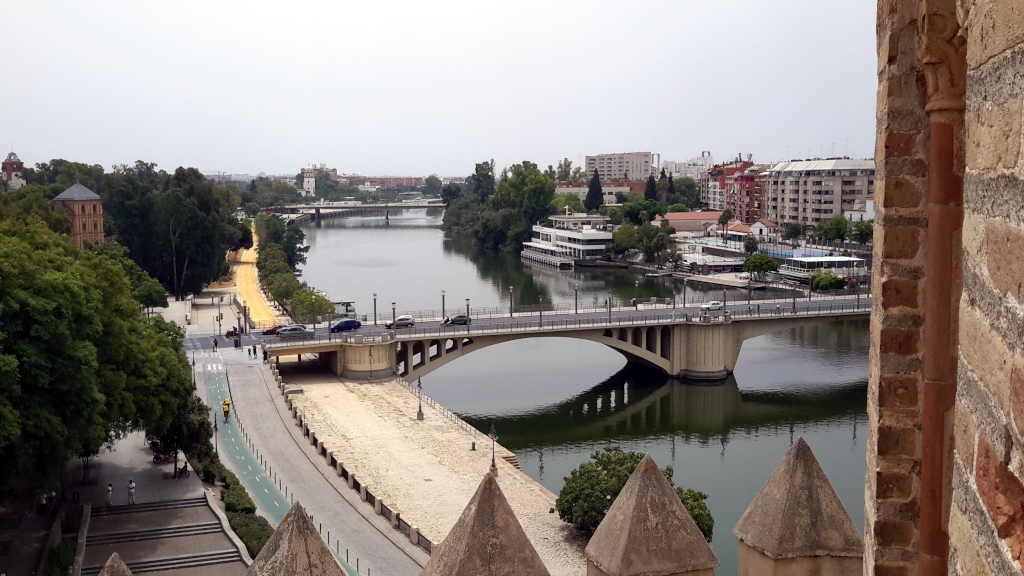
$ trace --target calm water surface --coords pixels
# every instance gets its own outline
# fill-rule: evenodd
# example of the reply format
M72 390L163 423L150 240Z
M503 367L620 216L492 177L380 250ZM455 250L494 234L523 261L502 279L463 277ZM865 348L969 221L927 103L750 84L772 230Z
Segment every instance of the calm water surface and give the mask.
M486 433L494 423L501 443L516 453L525 472L557 494L565 476L595 450L612 445L650 453L661 466L673 465L676 483L704 491L716 523L713 547L723 566L715 573L736 574L737 543L730 532L791 444L799 436L806 438L858 528L863 528L868 332L867 320L793 329L745 341L734 376L718 386L698 386L628 367L620 354L597 343L560 338L529 339L481 349L424 377L424 391ZM321 227L307 226L308 261L302 272L305 280L329 293L354 299L359 313L372 315L372 293L377 291L379 314L390 317L392 300L400 311L441 308L441 289L446 291L446 308L474 306L508 307L510 285L515 305L574 302L578 283L580 303L602 301L610 294L619 298L681 296L683 287L678 281L645 278L628 271L556 271L524 267L518 257L478 251L445 239L438 228L441 211L413 210L388 218L359 218L326 222ZM722 292L688 290L688 298L718 298ZM744 289L730 292L729 300L747 298Z

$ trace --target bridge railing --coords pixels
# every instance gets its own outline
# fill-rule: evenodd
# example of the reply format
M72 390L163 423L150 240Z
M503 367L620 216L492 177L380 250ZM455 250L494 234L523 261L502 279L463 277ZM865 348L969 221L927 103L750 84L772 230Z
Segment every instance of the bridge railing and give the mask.
M512 318L538 316L542 312L546 314L573 314L605 313L609 310L607 302L590 302L571 303L517 305L510 311L509 306L471 307L468 315L473 319ZM680 296L674 298L653 298L641 299L634 305L631 300L613 299L611 304L613 312L632 310L644 311L677 309L687 307L696 307L714 301L722 301L721 297L717 295L707 296L690 294L685 300ZM778 297L727 299L725 303L730 306L748 303L753 304L804 302L821 302L854 300L870 295L862 290L847 290L829 294L812 293L810 297L805 296L782 298ZM466 313L466 308L456 306L439 309L408 311L396 311L393 316L410 315L417 321L438 321L447 316L454 316ZM377 322L381 325L392 320L392 315L378 311ZM364 323L373 321L373 313L359 315Z

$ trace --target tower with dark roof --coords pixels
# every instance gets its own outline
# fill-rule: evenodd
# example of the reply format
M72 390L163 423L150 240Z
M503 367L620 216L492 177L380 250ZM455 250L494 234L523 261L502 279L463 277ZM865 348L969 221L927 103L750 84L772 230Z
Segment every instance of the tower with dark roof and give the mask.
M6 158L2 163L2 169L0 169L0 189L13 190L17 189L26 184L26 180L24 174L24 164L13 151L8 154Z
M71 219L71 231L70 238L71 244L80 249L84 248L86 243L97 244L104 242L103 210L100 196L79 183L76 183L53 199L53 210L65 213Z

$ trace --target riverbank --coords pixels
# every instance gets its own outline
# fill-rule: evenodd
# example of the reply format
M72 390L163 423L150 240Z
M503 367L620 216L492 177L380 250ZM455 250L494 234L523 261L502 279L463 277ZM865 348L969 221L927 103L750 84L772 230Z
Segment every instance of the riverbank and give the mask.
M292 363L282 361L279 366L286 383L300 385L305 394L291 396L295 406L305 414L305 420L330 451L339 453L345 466L389 506L401 510L403 518L436 544L445 538L491 465L490 439L479 433L473 434L460 427L428 403L423 404L424 421L417 421L418 398L397 381L374 385L342 381L334 376ZM553 576L578 576L585 573L584 539L552 512L556 496L501 457L512 453L497 444L498 481L531 542ZM470 449L475 441L477 450Z

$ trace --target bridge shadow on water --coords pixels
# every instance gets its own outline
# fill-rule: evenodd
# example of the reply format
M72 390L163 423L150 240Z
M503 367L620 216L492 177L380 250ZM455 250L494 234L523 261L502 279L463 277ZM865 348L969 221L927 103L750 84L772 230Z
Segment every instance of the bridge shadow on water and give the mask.
M509 416L484 417L464 416L465 420L480 430L488 431L492 422L496 425L503 445L512 450L560 446L597 441L635 439L672 435L701 444L725 442L734 434L780 433L795 426L820 422L845 421L854 425L865 416L867 380L793 392L773 391L741 391L734 376L716 385L693 384L629 365L596 386L559 404Z

